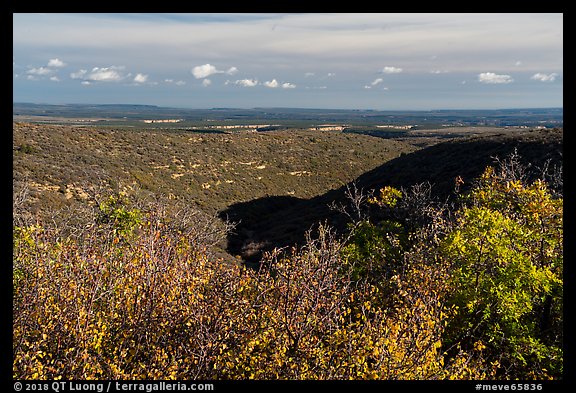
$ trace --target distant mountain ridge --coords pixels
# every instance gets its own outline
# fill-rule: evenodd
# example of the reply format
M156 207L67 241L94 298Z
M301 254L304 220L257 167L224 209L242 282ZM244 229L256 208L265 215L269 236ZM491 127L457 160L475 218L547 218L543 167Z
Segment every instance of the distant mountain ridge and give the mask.
M225 108L195 109L177 108L138 104L63 104L57 105L26 103L13 103L13 118L31 116L49 116L67 118L102 118L138 120L152 116L159 119L175 117L190 121L240 121L261 122L272 121L290 125L299 124L314 124L331 123L361 125L388 124L409 124L421 127L452 125L531 126L561 127L563 123L563 108L545 108L452 110L382 110L291 108Z

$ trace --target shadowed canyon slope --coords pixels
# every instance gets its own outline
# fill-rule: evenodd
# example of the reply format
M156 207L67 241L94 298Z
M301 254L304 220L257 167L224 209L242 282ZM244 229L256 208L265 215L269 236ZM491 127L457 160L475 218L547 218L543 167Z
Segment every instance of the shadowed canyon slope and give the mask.
M531 130L509 133L505 131L489 135L447 141L412 153L403 155L359 176L355 182L357 187L367 191L376 190L386 185L398 187L408 187L417 183L430 182L433 194L441 198L449 197L454 190L455 178L459 176L464 180L464 187L468 186L489 165L493 165L496 158L504 158L516 150L523 162L542 169L548 160L552 164L562 162L563 138L563 130ZM305 237L305 232L319 222L326 222L341 230L345 224L344 216L328 207L334 201L345 203L346 185L319 196L307 199L282 196L261 198L247 202L234 204L220 215L238 223L235 231L228 238L228 251L250 262L256 262L263 252L277 247L290 246L302 242Z

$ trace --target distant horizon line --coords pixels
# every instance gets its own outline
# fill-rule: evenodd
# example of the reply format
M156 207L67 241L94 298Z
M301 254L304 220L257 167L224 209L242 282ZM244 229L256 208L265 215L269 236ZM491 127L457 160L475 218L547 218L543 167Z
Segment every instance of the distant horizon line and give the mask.
M306 107L276 106L266 107L262 106L252 107L200 107L168 106L152 104L120 103L50 103L28 102L13 102L13 106L19 104L54 106L133 106L150 107L171 109L192 110L244 110L267 109L275 109L316 110L360 111L389 112L420 112L443 111L485 111L516 110L545 109L551 110L554 109L559 109L563 110L563 106L539 107L514 107L482 108L475 107L467 108L450 108L428 109L397 109L345 108L336 108Z

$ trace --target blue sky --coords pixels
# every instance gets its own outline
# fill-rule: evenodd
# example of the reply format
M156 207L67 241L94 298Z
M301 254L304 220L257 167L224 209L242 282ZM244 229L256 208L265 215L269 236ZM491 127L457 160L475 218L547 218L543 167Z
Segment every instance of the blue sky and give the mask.
M51 103L110 103L143 104L189 108L234 107L238 108L279 107L395 110L526 108L563 106L563 14L520 13L416 14L307 13L301 14L92 14L24 13L13 15L13 101L18 102Z

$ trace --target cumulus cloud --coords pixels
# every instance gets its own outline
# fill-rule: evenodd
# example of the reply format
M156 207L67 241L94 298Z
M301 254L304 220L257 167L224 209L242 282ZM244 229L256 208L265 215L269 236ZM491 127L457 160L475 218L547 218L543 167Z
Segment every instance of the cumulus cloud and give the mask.
M272 79L274 80L263 82L264 86L271 88L276 88L280 85L279 84L276 79Z
M385 66L381 71L381 72L386 74L401 73L403 70L404 69L392 66Z
M63 67L66 65L63 61L57 58L53 58L55 59L50 59L47 64L48 67L57 67L55 68Z
M48 76L51 81L61 81L56 74L57 70L55 69L62 67L66 64L60 60L56 58L48 60L47 66L43 66L35 68L30 67L26 72L28 80L38 80L43 79ZM13 61L13 67L15 64Z
M214 66L210 64L203 64L205 65L196 66L190 71L196 79L202 79L214 74L224 74L233 75L237 73L238 69L232 65L227 71L219 70Z
M544 74L542 73L537 73L530 77L532 78L529 79L536 80L543 82L551 82L555 81L555 80L558 75L557 73Z
M116 67L112 66L110 67L101 67L103 68L95 67L93 68L91 73L88 76L90 80L96 81L113 82L122 80L124 78L119 71L124 67Z
M211 84L211 80L209 79L204 79L202 82L202 86L206 87L210 85Z
M138 73L134 78L134 82L137 83L146 83L148 79L148 75L142 74L143 73Z
M257 85L258 83L258 81L254 79L242 79L241 80L237 80L233 83L244 87L253 87Z
M496 74L492 72L484 72L486 73L482 73L478 74L478 81L482 83L493 84L506 84L510 83L514 81L510 75L498 74Z
M280 83L275 79L274 79L270 81L263 82L263 85L270 88L276 88L280 87L284 89L291 89L296 88L296 85L288 82Z
M218 72L215 66L214 66L210 64L205 64L203 65L194 67L191 72L196 79L206 78L207 77Z
M32 68L27 71L27 74L34 76L44 76L52 74L54 72L52 69L44 67L40 67L36 68Z
M76 72L71 73L70 76L73 79L81 79L87 81L114 82L121 81L131 74L125 75L122 74L123 66L111 66L109 67L95 67L89 72L86 70L82 69ZM138 74L135 79L136 83L136 78L141 79L148 76Z

